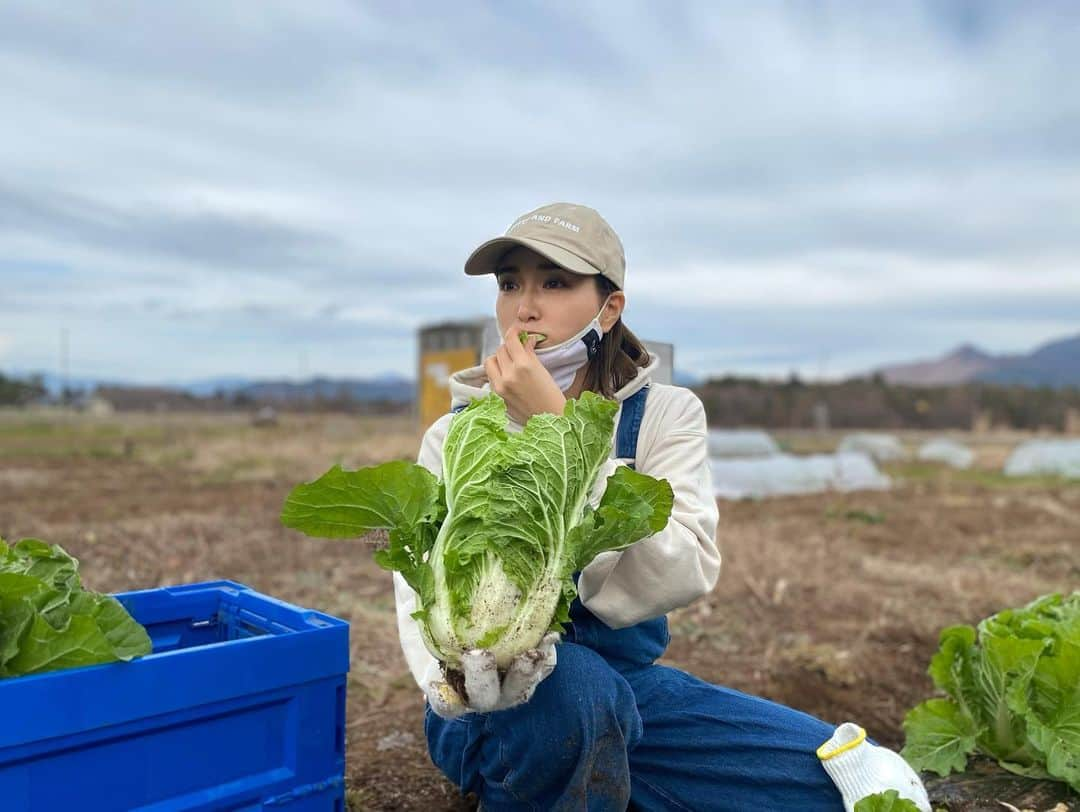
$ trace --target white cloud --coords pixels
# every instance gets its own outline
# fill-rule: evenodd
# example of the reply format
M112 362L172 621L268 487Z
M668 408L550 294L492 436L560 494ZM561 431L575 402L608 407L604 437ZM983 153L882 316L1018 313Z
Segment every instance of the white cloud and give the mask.
M680 345L699 373L738 363L771 370L810 344L859 347L861 364L957 338L1025 350L1080 309L1080 212L1074 204L1080 171L1080 54L1073 41L1078 10L1059 5L862 4L851 1L799 5L587 3L572 7L460 4L443 11L373 3L261 4L257 13L215 3L85 6L37 3L0 9L0 51L5 117L20 124L0 130L0 307L24 315L7 356L14 365L53 357L56 325L77 320L98 368L146 373L235 365L250 374L268 373L300 343L310 346L311 363L369 363L333 350L344 342L380 347L378 362L412 373L413 331L422 321L490 313L490 288L462 277L461 263L473 247L543 200L570 199L594 205L615 225L626 244L632 319ZM741 325L738 334L683 329L704 308ZM882 338L868 344L858 316L869 307Z
M847 252L809 254L798 259L761 261L750 266L726 262L696 263L674 268L640 268L631 288L628 282L628 298L686 308L722 308L771 307L783 310L802 310L827 306L857 308L875 305L922 303L952 303L958 305L988 297L1060 296L1072 299L1080 299L1080 279L1074 266L1066 261L1037 261L1028 263L1021 275L1014 266L997 262L942 259L927 261L899 255Z

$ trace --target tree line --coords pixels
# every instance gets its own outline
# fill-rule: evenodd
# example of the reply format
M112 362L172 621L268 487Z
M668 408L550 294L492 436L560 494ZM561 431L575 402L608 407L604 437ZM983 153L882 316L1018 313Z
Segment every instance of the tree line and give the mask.
M38 375L33 376L27 380L23 380L12 377L8 377L0 372L0 406L6 405L23 406L43 400L47 393L42 377Z
M831 383L805 383L794 375L782 382L732 376L713 379L693 388L704 403L709 425L720 427L755 426L770 428L812 428L826 426L835 428L930 429L969 429L983 427L1066 430L1069 410L1080 410L1080 388L1039 388L978 383L946 386L915 386L890 384L880 375Z

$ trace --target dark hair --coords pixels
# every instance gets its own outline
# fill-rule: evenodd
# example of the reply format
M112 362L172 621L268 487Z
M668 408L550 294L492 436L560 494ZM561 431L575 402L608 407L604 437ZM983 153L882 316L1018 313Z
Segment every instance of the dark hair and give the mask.
M612 399L616 392L636 377L638 369L649 365L649 355L643 343L625 325L620 317L601 340L598 354L589 362L583 383L583 391L588 390ZM619 289L616 285L605 277L596 274L595 278L597 291L602 301L612 292Z

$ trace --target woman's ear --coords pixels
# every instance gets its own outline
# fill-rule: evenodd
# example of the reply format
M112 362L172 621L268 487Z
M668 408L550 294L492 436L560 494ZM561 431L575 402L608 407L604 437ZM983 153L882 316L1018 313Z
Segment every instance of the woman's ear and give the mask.
M601 326L605 332L609 331L619 319L625 307L625 293L620 290L610 292L599 318Z

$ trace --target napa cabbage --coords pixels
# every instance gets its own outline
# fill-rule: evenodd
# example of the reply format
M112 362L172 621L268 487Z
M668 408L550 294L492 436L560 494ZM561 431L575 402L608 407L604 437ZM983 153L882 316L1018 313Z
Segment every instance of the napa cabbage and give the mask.
M906 742L902 754L916 769L933 771L941 775L965 769L969 754L978 753L995 758L1004 768L1023 775L1061 780L1080 792L1080 591L1069 595L1047 594L1020 608L1005 610L982 620L977 627L962 625L947 627L940 633L940 647L930 663L929 675L946 697L929 699L911 710L904 719Z
M79 562L60 547L34 538L25 538L10 546L0 538L0 678L20 676L73 667L128 660L152 653L152 642L146 631L115 597L83 589L79 572Z
M563 630L576 589L573 576L602 552L620 550L665 528L674 500L670 484L619 465L607 480L595 509L590 497L612 448L617 403L587 391L576 399L568 399L563 414L534 414L519 433L509 433L505 401L495 392L476 400L452 418L444 444L441 479L420 465L399 461L347 471L336 465L315 481L296 486L287 497L280 519L285 525L316 537L355 538L377 529L388 530L388 546L375 552L375 561L385 569L398 571L417 594L416 618L427 649L445 665L457 666L463 652L479 647L493 651L498 667L505 668L514 656L537 645L548 630Z
M887 791L866 796L855 803L853 812L920 812L919 807L911 800L901 797L896 790L887 790Z

